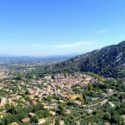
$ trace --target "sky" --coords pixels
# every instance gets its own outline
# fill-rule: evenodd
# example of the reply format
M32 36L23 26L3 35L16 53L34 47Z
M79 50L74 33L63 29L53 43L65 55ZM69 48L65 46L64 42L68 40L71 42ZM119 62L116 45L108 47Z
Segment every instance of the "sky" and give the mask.
M115 44L125 40L125 0L0 0L0 54L6 54L24 56L43 56L60 55L79 54L94 50L94 49L98 49L108 45Z

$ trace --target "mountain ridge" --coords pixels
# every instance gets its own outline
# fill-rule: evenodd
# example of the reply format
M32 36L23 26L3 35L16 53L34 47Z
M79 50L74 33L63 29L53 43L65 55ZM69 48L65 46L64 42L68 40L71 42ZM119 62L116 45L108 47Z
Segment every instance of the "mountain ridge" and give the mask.
M85 53L78 56L72 58L66 61L50 66L45 68L45 72L52 73L56 73L67 72L71 73L76 72L91 72L96 73L102 75L106 77L121 77L125 76L125 41L123 41L119 43L119 44L107 46L100 49Z

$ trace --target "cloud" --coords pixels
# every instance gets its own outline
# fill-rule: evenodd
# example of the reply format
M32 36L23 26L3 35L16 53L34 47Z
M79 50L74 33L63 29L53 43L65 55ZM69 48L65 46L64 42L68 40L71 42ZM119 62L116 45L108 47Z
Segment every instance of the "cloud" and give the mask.
M102 34L111 32L111 29L102 29L98 31L97 30L97 34Z
M13 55L21 55L36 56L57 55L66 55L74 53L81 53L79 54L83 53L96 49L102 47L102 42L92 41L84 41L74 42L68 41L70 42L53 42L49 43L45 42L32 43L28 42L24 44L25 43L19 44L10 44L12 45L5 48L2 50L5 54L5 52L9 53ZM13 47L14 45L14 49Z
M84 46L93 45L91 44L96 44L96 42L92 41L82 41L78 42L69 42L65 43L67 42L62 43L58 43L56 42L52 44L48 43L50 44L25 44L25 47L29 48L30 47L35 48L33 49L38 48L46 48L46 47L50 48L61 49L62 47L62 49L66 48L69 49L80 48ZM22 47L24 47L23 45Z
M91 41L83 41L79 42L67 43L55 45L56 48L70 48L68 49L73 48L78 48L85 45L90 45L94 43Z

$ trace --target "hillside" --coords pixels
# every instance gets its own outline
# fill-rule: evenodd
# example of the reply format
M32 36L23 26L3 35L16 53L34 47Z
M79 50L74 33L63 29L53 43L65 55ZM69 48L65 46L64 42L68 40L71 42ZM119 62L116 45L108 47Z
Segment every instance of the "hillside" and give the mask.
M70 73L77 72L91 72L96 73L102 75L106 77L123 77L125 74L125 41L124 41L116 45L114 45L108 46L101 49L86 53L82 55L77 56L61 63L56 64L49 67L45 67L42 71L43 75L45 73L57 73L66 72Z
M125 89L124 78L119 79L109 78L104 77L90 72L94 72L109 77L109 76L118 77L124 76L124 70L125 54L124 50L125 46L125 42L121 42L120 44L106 47L99 50L97 50L75 57L63 62L54 64L54 63L49 64L45 65L39 65L35 62L31 63L18 63L12 64L7 72L9 74L13 77L0 78L0 125L64 125L125 125ZM27 70L32 67L32 70ZM21 70L23 67L24 71Z
M124 80L107 79L92 73L82 73L66 74L60 73L62 74L50 75L46 76L38 80L32 79L28 80L24 78L18 80L4 79L0 80L0 89L1 87L0 93L1 97L0 98L0 125L124 125L125 117L125 87Z

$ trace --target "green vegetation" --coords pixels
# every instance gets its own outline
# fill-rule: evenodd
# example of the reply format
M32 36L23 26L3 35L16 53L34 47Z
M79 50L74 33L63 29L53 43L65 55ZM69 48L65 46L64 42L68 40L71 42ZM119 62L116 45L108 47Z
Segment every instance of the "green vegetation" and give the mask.
M121 78L125 77L125 70L124 66L125 60L125 41L122 42L117 45L114 45L102 48L103 49L93 51L76 57L72 58L67 61L50 66L47 66L39 68L37 69L30 73L32 74L36 74L37 77L41 77L45 75L45 74L49 74L66 73L84 72L91 72L107 77ZM29 75L28 73L27 77Z
M0 84L0 125L125 125L125 71L124 67L125 61L125 41L117 45L110 46L82 55L76 57L64 62L55 64L51 63L48 65L44 65L37 63L32 64L32 63L25 64L25 63L20 64L16 63L8 64L2 64Z
M121 125L125 124L122 116L124 116L125 114L125 88L124 79L104 79L103 77L89 73L89 74L93 75L90 77L98 78L92 83L88 83L88 85L87 86L83 86L79 84L73 85L71 88L74 94L72 94L67 98L63 97L60 95L49 95L44 97L39 101L35 104L34 104L30 102L30 105L26 105L28 101L27 97L24 97L25 102L20 98L19 100L15 100L15 102L19 105L12 105L8 104L4 106L6 107L1 108L0 119L0 124L3 125L7 125L14 122L19 125L24 125L37 124L41 121L45 121L43 123L47 125L54 123L58 125L62 123L59 122L65 123L65 125L73 125L77 124L86 125L91 124L102 125L107 122L114 125ZM11 84L16 85L16 83L19 87L19 81L17 81L13 82L9 81ZM21 122L26 119L26 118L29 118L29 121L25 122ZM73 77L77 78L80 74L77 74ZM31 93L27 90L26 94L25 96ZM3 110L6 110L6 113L2 113ZM14 91L11 87L10 90ZM100 79L102 81L99 81L99 77ZM28 100L32 101L32 99ZM18 104L22 104L22 106L20 105ZM30 84L30 81L29 83L26 84ZM82 79L82 74L81 77ZM17 90L18 92L18 87Z

